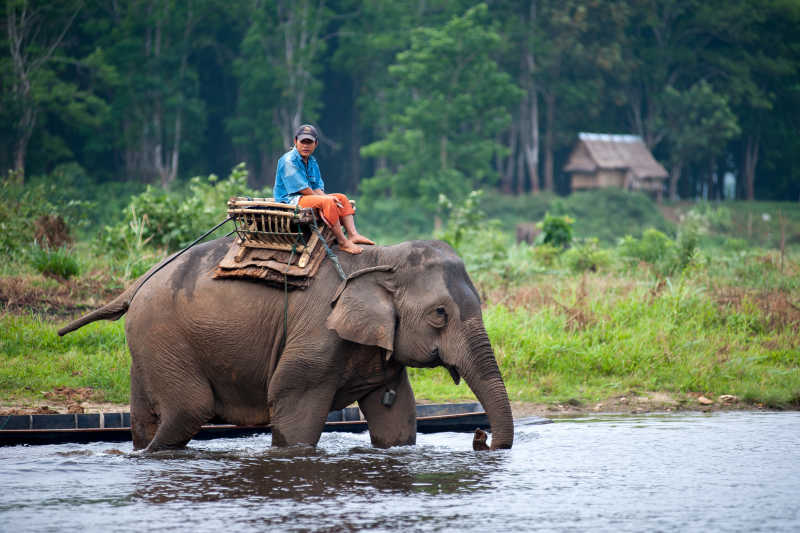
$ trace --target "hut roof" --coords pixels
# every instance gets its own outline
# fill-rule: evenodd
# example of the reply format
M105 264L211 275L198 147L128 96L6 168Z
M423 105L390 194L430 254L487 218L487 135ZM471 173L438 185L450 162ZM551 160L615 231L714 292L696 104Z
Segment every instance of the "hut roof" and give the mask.
M621 135L586 133L579 133L579 142L573 151L564 169L567 172L593 172L599 169L629 169L637 179L657 178L656 179L666 178L668 174L664 167L656 161L640 137L635 135Z

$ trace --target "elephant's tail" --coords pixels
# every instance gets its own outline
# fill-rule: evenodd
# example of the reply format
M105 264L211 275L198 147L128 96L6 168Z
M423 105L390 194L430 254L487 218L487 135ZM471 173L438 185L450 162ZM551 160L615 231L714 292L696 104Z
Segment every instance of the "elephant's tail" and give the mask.
M134 292L134 288L139 284L137 283L132 286L111 302L102 307L83 316L58 330L58 335L61 336L78 329L87 324L95 321L104 319L109 320L116 320L123 316L127 311Z
M74 321L58 330L58 335L62 336L87 324L95 321L104 319L113 321L117 320L126 313L132 300L140 288L155 274L174 259L189 248L189 247L165 259L150 269L146 274L141 277L113 301L98 309Z

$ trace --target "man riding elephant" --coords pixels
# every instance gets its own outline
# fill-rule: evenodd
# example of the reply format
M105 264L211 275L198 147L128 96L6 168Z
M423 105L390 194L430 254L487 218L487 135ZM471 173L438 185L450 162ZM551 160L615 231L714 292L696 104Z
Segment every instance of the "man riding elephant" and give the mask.
M360 254L363 250L358 244L375 245L373 241L359 234L355 227L353 215L354 210L346 196L340 193L328 194L324 193L324 184L317 161L312 155L318 144L317 130L312 126L307 124L299 127L294 136L294 147L282 156L278 161L274 191L276 201L301 207L318 209L324 221L332 230L341 250L351 254ZM348 233L346 237L343 231L342 224Z

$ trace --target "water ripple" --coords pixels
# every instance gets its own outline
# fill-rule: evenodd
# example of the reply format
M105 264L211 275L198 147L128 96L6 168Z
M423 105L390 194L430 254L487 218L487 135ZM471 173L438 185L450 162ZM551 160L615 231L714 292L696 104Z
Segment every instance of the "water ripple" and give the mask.
M134 453L129 445L99 444L0 448L0 523L9 530L40 531L132 531L169 529L229 532L274 529L290 531L437 531L468 530L624 531L747 530L792 531L800 528L796 499L800 486L800 413L741 413L582 417L543 426L517 421L514 449L490 452L473 452L470 434L447 433L418 436L418 445L382 450L371 448L367 434L325 434L317 447L271 448L269 434L248 438L193 442L186 450L149 454Z

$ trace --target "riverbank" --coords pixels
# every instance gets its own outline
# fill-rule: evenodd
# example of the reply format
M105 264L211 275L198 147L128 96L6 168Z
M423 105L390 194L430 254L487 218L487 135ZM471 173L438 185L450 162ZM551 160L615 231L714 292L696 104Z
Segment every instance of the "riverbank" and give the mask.
M774 410L763 404L746 402L733 395L724 395L708 397L698 393L688 394L671 394L660 392L655 392L629 396L614 397L588 404L581 404L577 402L549 403L515 401L511 402L514 419L535 416L552 418L604 413L639 414L654 412L710 412L744 410ZM43 399L19 398L8 398L0 399L0 416L30 414L56 414L130 412L128 403L97 402L90 400L94 392L90 389L61 387L52 391L42 392ZM418 403L435 403L421 398ZM453 399L451 403L457 403L465 400Z

